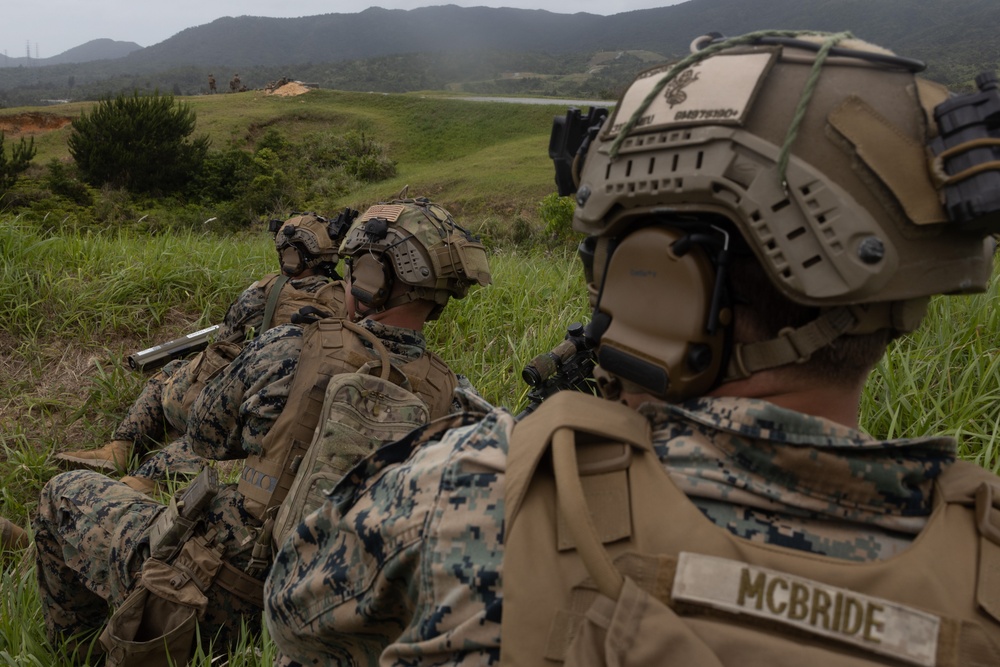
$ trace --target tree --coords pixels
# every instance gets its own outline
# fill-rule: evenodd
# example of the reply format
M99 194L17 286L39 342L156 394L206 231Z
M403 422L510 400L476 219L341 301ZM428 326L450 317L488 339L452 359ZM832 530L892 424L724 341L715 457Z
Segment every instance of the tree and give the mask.
M13 186L20 175L29 168L30 164L36 153L33 137L27 142L22 137L17 145L11 145L10 158L8 158L5 143L5 133L0 130L0 193L8 191Z
M69 150L84 180L94 186L110 185L124 188L135 193L170 192L181 188L199 171L208 149L209 139L205 136L189 140L195 128L196 116L189 104L175 103L172 95L140 96L137 92L129 96L122 94L113 99L109 97L102 99L90 113L84 113L72 123L72 132L68 140Z

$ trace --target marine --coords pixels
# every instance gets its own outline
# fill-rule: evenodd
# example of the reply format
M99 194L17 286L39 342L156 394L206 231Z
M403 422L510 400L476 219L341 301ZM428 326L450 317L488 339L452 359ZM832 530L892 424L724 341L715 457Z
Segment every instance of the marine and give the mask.
M216 485L209 466L166 507L126 485L89 470L58 474L43 488L34 525L38 578L47 632L53 643L76 641L80 657L88 652L144 650L168 650L175 663L187 660L193 647L195 620L204 643L211 639L216 652L238 640L241 630L259 631L262 583L270 564L272 514L263 510L280 507L280 497L271 504L243 483ZM440 206L422 198L389 202L371 208L353 223L340 250L348 265L345 283L346 316L321 317L304 326L288 324L273 327L248 342L234 360L208 382L191 407L185 438L196 455L214 461L245 459L246 467L277 459L283 466L295 463L283 456L303 433L315 431L319 413L309 409L316 380L328 373L349 373L378 358L377 349L384 348L400 369L426 369L423 374L406 375L437 417L466 406L465 396L476 397L470 385L427 349L422 325L442 312L451 298L463 298L474 284L489 284L490 276L484 247ZM164 604L175 611L157 628L164 636L136 637L138 613L153 619ZM457 260L452 266L433 265L431 258L444 254ZM357 330L357 343L342 347L332 343ZM100 644L92 641L103 628ZM111 609L118 610L105 627ZM341 348L354 356L340 356Z
M272 221L271 230L282 273L264 276L249 286L230 304L214 342L208 349L191 358L171 361L148 379L139 396L131 405L106 446L93 450L59 452L55 458L67 465L111 472L128 470L132 459L145 463L143 469L126 476L125 481L138 490L151 491L154 487L150 480L165 478L169 471L176 475L198 473L204 462L192 452L183 438L190 407L206 378L231 361L245 342L273 326L288 323L299 310L310 306L328 314L343 314L343 289L337 269L339 261L338 246L358 211L346 210L329 219L312 213L295 215L284 221ZM153 461L144 461L146 455L154 452Z
M1000 555L987 523L997 525L996 476L957 459L955 441L943 435L879 441L859 428L858 404L866 378L893 339L918 328L932 295L984 291L992 278L996 212L982 208L998 163L989 159L968 171L951 161L988 141L990 122L974 111L995 89L960 97L917 75L923 64L841 33L765 31L729 39L713 35L696 38L690 56L633 82L611 112L557 118L550 143L561 195L575 195L574 229L586 235L581 251L593 312L588 328L601 396L558 391L520 421L503 408L461 415L385 445L359 464L281 546L265 586L265 620L280 653L277 664L537 665L672 664L695 665L906 664L996 664L1000 659L999 595L988 579ZM685 80L684 98L663 96L673 80ZM732 113L710 114L723 94Z

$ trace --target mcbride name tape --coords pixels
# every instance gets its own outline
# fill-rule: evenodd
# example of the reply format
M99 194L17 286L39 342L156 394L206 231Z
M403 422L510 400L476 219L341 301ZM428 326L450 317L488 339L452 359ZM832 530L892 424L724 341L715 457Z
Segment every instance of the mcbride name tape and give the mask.
M890 601L767 568L756 567L743 562L682 551L679 557L672 593L675 600L780 623L808 633L840 641L916 665L931 667L935 664L941 619L935 615Z

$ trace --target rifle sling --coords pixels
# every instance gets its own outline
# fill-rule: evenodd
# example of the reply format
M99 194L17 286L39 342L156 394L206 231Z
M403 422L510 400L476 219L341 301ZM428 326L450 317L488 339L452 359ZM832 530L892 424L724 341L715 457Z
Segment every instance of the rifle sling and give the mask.
M272 284L268 292L266 305L260 330L257 332L257 336L270 328L274 313L283 287L289 281L289 277L282 273Z

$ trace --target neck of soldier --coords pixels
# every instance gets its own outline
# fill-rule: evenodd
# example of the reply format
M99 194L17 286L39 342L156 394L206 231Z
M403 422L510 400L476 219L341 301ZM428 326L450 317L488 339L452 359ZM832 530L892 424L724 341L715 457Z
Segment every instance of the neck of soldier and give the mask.
M859 408L861 396L866 377L852 384L825 382L777 369L759 372L747 378L726 383L713 390L709 395L754 398L767 401L780 407L829 420L856 429L859 424Z
M425 323L434 305L433 302L425 300L415 300L383 311L370 313L364 319L374 320L386 325L411 329L418 331L422 331Z
M854 429L858 428L860 398L866 377L852 385L839 383L819 382L814 379L777 369L757 373L745 379L725 383L705 395L713 397L753 398L766 401L783 408L832 421ZM648 394L622 392L622 402L634 408L645 402L663 402Z

